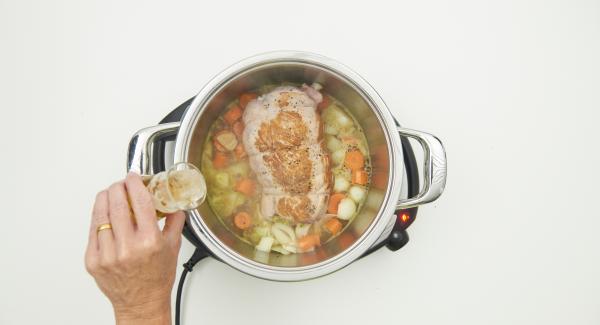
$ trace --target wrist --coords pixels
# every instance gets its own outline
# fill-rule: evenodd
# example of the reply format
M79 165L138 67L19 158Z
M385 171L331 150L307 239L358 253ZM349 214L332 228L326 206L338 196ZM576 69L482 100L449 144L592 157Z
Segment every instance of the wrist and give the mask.
M162 299L145 302L140 304L118 305L113 305L116 323L120 325L149 324L171 324L171 312L170 299Z

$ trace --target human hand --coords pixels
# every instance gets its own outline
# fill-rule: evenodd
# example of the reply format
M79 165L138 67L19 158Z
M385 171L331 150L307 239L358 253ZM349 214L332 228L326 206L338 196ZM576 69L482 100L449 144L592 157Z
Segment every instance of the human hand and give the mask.
M130 172L124 181L117 182L97 195L93 210L88 245L85 256L86 269L94 278L101 291L108 297L113 306L117 324L171 324L170 298L175 278L177 258L181 243L181 234L185 219L184 213L178 212L167 216L163 230L159 229L151 195L144 185L139 175ZM112 224L112 229L97 231L98 227L104 224ZM131 210L135 216L136 223L132 218Z

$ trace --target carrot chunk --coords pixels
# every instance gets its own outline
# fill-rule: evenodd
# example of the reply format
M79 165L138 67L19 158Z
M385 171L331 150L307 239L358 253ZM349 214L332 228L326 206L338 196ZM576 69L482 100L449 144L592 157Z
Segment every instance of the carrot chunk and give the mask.
M234 217L234 223L236 227L242 230L244 230L250 227L251 223L251 216L246 212L238 212Z
M234 150L235 157L239 160L247 156L247 154L242 144L240 143L239 143Z
M229 158L225 153L218 151L216 151L213 158L213 167L217 169L221 169L227 166L229 162Z
M255 194L256 186L255 182L251 179L247 178L244 178L237 182L237 183L234 188L236 192L237 191L247 196L251 196Z
M345 198L345 195L342 193L336 193L331 195L329 200L327 212L331 214L337 214L338 208L338 206L341 200Z
M365 170L359 169L361 170L354 170L352 173L352 183L362 185L366 185L368 181L368 174Z
M246 109L245 108L249 102L257 98L258 97L257 94L253 93L245 93L240 96L239 101L240 105L242 109Z
M320 236L319 236L315 234L310 234L298 239L298 246L302 251L306 251L311 249L315 247L316 246L320 246Z
M230 125L233 125L242 115L242 109L237 105L233 105L223 116L224 120Z
M342 224L337 218L331 218L324 224L325 228L333 235L335 235L341 231L343 225Z
M243 132L245 127L243 122L242 121L238 121L233 124L232 129L235 135L240 139L242 138Z
M363 154L357 149L353 149L355 150L348 151L345 156L345 166L351 170L358 170L363 168L365 163L365 159Z
M321 111L329 106L330 102L328 96L323 95L323 98L321 102L317 105L317 109Z

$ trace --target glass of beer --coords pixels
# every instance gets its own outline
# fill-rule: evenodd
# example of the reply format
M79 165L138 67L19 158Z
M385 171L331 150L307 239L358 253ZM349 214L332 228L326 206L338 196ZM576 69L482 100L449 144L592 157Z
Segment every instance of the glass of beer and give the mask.
M146 178L145 182L149 191L152 195L155 208L158 212L158 217L181 210L191 210L196 208L203 203L206 197L207 189L205 180L199 169L192 164L181 162L172 166L167 170Z

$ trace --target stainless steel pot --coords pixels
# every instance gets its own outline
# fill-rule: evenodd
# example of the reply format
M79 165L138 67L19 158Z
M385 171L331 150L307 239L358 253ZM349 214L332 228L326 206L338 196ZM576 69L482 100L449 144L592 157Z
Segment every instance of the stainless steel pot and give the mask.
M199 167L202 148L210 126L228 102L243 92L268 84L277 84L282 82L309 83L317 82L324 86L325 91L344 103L356 117L365 132L371 154L373 180L365 205L344 232L312 253L284 255L258 252L250 245L238 239L224 227L206 202L197 209L188 213L187 223L195 234L218 259L243 272L261 278L280 281L296 281L314 278L339 270L358 258L371 247L388 236L395 219L394 211L427 203L437 199L443 191L446 180L446 157L443 145L435 136L422 132L397 127L389 110L375 90L360 76L345 66L331 59L319 55L303 52L271 52L246 59L231 66L212 79L197 95L186 111L181 123L169 123L143 129L136 133L129 144L128 169L144 174L153 174L159 172L152 164L152 147L155 140L163 135L176 133L174 162L189 162ZM399 202L400 190L403 180L403 164L401 135L417 139L424 149L423 188L417 196Z

